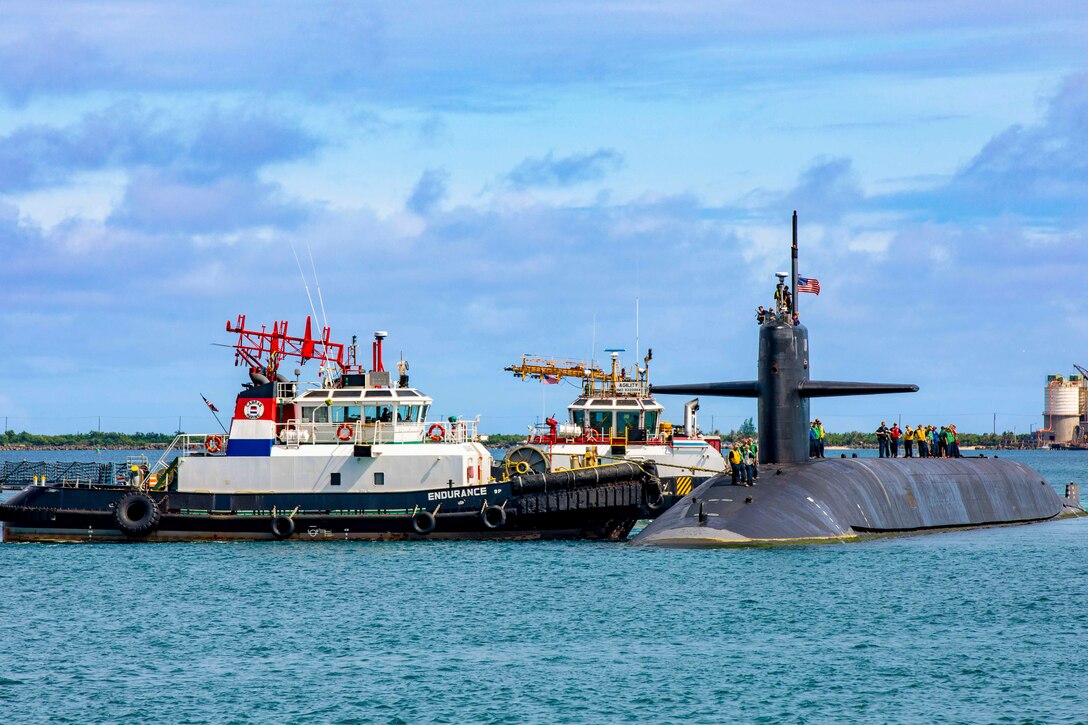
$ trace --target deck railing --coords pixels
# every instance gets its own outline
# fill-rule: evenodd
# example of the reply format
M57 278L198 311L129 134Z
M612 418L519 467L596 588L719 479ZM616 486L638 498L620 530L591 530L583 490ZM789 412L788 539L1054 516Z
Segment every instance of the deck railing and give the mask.
M225 455L229 436L225 435L185 434L177 434L168 447L160 456L155 465L151 470L158 471L167 467L172 454L179 456L188 456L194 454L216 456ZM209 445L213 447L219 445L218 450L211 450Z
M478 419L437 422L413 422L407 421L385 422L321 422L293 419L277 426L277 441L292 449L303 445L352 443L363 444L433 442L461 443L478 441Z

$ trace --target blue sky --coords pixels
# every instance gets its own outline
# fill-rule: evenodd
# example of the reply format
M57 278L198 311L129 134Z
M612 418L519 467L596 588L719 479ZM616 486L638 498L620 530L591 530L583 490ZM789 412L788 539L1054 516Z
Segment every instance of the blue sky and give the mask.
M823 294L800 301L812 339L814 378L918 383L918 395L815 402L813 411L833 430L873 429L883 417L985 430L1039 427L1044 375L1088 364L1083 287L1088 274L1088 7L1081 2L667 2L382 3L0 2L0 256L3 260L0 409L12 428L44 432L114 430L201 430L214 426L199 394L227 409L244 376L233 366L223 322L245 312L251 321L289 319L298 331L310 309L291 249L312 250L335 339L389 329L389 349L410 359L414 382L436 398L436 413L482 415L484 431L518 432L545 411L560 413L575 390L520 383L501 371L524 352L588 358L596 326L597 346L635 346L635 298L640 300L640 344L654 347L653 379L661 383L746 379L755 374L755 305L769 301L774 271L787 268L790 212L800 212L802 273L822 280ZM753 401L704 399L701 415L728 429L755 413Z

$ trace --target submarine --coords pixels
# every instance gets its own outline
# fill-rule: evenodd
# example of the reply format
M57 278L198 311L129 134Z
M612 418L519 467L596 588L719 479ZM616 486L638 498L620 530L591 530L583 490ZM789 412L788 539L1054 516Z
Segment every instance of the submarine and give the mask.
M756 398L758 407L759 476L754 487L735 486L729 473L709 478L638 533L632 544L681 547L746 546L850 541L885 536L1038 522L1085 514L1080 506L1078 484L1069 483L1063 498L1038 472L1017 462L998 458L849 458L809 460L810 402L812 398L918 392L918 385L810 380L809 334L797 315L796 295L798 274L797 213L793 213L792 274L793 303L769 312L760 322L757 380L652 386L652 393Z

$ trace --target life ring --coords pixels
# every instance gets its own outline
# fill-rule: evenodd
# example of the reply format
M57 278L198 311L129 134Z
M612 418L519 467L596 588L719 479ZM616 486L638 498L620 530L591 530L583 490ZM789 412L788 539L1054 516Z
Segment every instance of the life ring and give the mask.
M596 431L591 428L586 431L585 436L588 441L596 441L598 436Z
M354 430L353 426L347 423L341 423L337 429L337 436L340 441L350 441L354 436Z
M500 506L491 505L483 509L480 514L483 525L488 529L497 529L503 526L506 521L506 511Z
M517 474L522 475L527 475L530 471L530 466L526 461L522 460L517 462L514 467Z
M274 516L271 522L271 532L276 539L283 540L289 538L295 533L296 527L295 521L291 516Z
M206 436L204 442L204 446L207 452L213 454L220 452L222 450L224 442L222 436L215 434Z
M421 535L427 535L434 531L436 527L436 521L434 515L427 511L423 510L416 513L412 516L411 524L415 532Z
M146 494L138 492L130 492L124 496L116 503L114 511L114 518L120 530L128 536L134 538L141 538L150 534L159 524L161 516L158 506L152 498Z
M438 442L444 439L446 434L445 428L440 423L434 423L428 428L427 433L429 439L434 442Z

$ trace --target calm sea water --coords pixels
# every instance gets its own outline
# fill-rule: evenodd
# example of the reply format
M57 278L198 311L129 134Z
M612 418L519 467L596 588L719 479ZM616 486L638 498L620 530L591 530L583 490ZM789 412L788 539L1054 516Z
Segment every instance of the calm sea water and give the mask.
M675 551L596 543L261 543L0 545L0 722L191 722L564 723L879 722L1088 722L1088 519L1035 525L844 544L751 550ZM1075 452L1002 453L1035 466L1056 485L1088 479L1088 454Z

